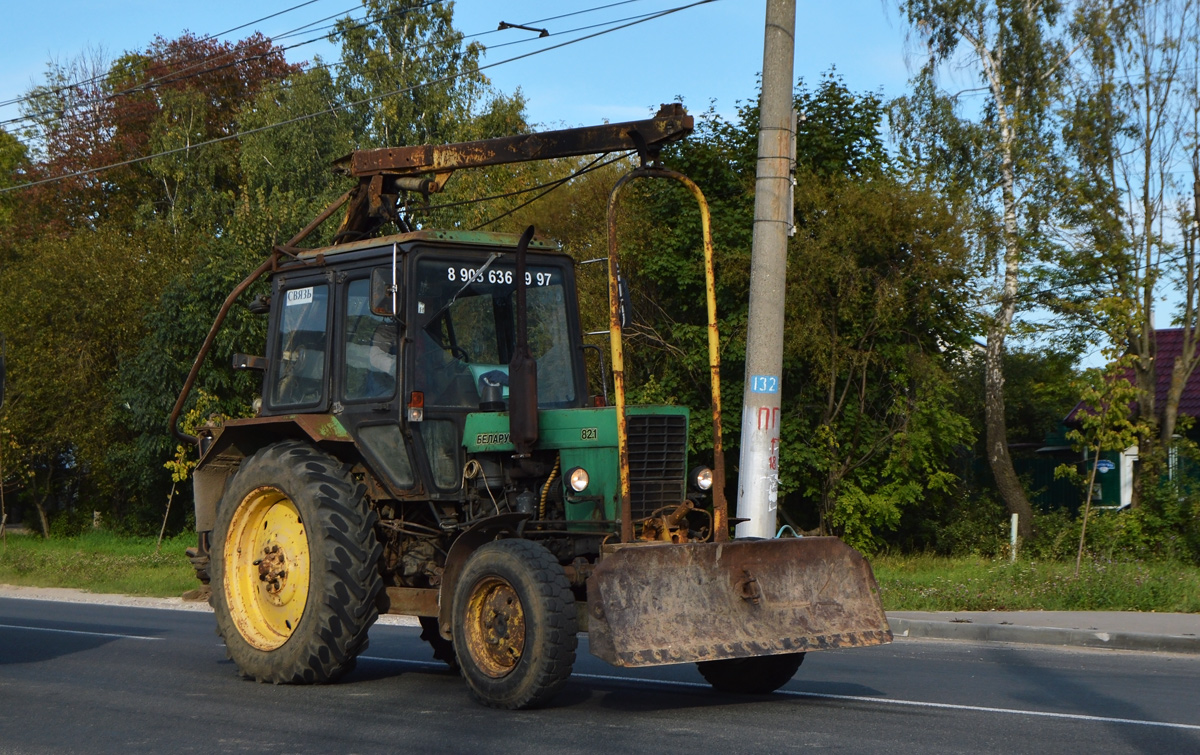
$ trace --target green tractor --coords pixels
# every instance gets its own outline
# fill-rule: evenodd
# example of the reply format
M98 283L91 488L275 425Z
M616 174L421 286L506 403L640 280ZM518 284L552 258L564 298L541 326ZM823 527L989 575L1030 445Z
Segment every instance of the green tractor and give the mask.
M264 372L258 415L178 436L198 446L200 457L194 476L198 546L188 552L202 582L209 585L219 631L241 675L274 684L331 682L352 669L380 612L417 616L435 656L460 670L474 696L488 706L516 709L544 705L567 682L575 659L578 631L588 631L591 653L620 667L695 662L717 690L768 693L790 680L808 650L884 643L891 639L869 564L835 537L732 542L723 491L717 361L714 351L714 468L690 465L687 453L689 413L684 407L624 405L621 300L614 249L610 257L613 398L589 393L588 366L607 374L603 351L583 344L574 260L529 229L522 235L412 229L396 210L403 192L436 192L455 169L636 148L646 161L691 130L692 120L679 106L666 106L654 119L460 144L357 152L335 165L360 182L231 293L195 363L171 417L172 429L227 309L257 277L270 274L271 293L250 305L270 318L265 356L235 355L235 366ZM346 211L332 247L300 249L300 240L344 206ZM376 235L389 220L401 233ZM642 175L671 173L651 165Z

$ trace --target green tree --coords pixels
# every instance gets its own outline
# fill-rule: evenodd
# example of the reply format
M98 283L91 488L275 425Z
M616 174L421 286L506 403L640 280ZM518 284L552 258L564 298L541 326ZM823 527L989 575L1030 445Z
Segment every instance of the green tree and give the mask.
M971 442L968 421L952 410L948 356L964 346L970 330L963 297L966 248L954 217L941 199L881 174L864 183L844 176L823 180L803 175L796 196L798 231L789 248L789 277L785 347L785 384L799 386L791 402L785 397L782 441L781 491L797 491L803 500L815 502L822 530L839 532L855 545L874 550L880 532L896 527L903 507L920 504L925 496L950 492L955 480L948 467L956 446Z
M121 453L138 435L127 420L145 404L114 389L120 372L146 366L137 353L151 321L146 317L170 281L191 267L206 238L226 239L234 189L239 183L237 149L228 145L185 150L169 156L4 194L0 203L17 209L0 226L0 276L6 294L0 305L0 330L10 334L12 402L6 427L17 452L5 460L25 471L25 499L38 510L43 531L48 529L55 508L71 508L80 494L120 520L142 501L143 490L126 484L132 467ZM12 183L102 167L123 160L232 134L237 128L238 98L251 98L277 76L294 69L260 36L234 45L184 36L174 41L156 40L147 51L127 53L110 65L99 54L85 55L68 66L52 66L44 85L34 88L24 106L30 125L23 136L34 147L23 161L4 140L4 160L17 159L22 175Z
M1059 278L1061 293L1052 302L1087 327L1114 336L1130 355L1144 436L1139 441L1140 470L1134 505L1148 485L1154 487L1176 432L1180 399L1188 379L1200 360L1200 326L1197 319L1197 260L1191 240L1196 190L1176 178L1178 168L1196 161L1200 39L1195 31L1200 20L1200 4L1192 0L1165 0L1158 2L1097 0L1080 4L1075 23L1077 42L1084 52L1072 82L1072 100L1064 132L1073 158L1072 194L1067 204L1079 239ZM1159 374L1155 332L1156 310L1167 287L1177 287L1180 304L1172 316L1182 331L1182 353L1174 360L1165 399L1159 400L1157 387L1165 376ZM1096 302L1124 301L1130 312L1120 313L1121 330L1112 327L1116 314Z
M782 511L799 526L839 532L861 547L875 548L903 510L951 488L955 478L947 469L956 445L970 441L966 420L949 410L951 390L945 363L965 343L971 327L965 308L965 248L960 227L944 199L895 173L887 163L881 135L882 103L877 95L852 93L831 73L814 88L798 87L797 108L803 115L798 140L797 234L790 245L781 456ZM628 329L626 376L636 399L669 400L691 406L699 419L709 411L708 364L698 215L693 198L669 182L636 183L622 204L622 268L634 287L634 326ZM709 112L699 118L696 134L664 153L664 164L696 179L707 195L713 219L724 397L741 395L752 223L757 111L746 105L732 122ZM727 448L736 448L741 407L727 401L724 408ZM591 220L597 230L574 237L591 246L579 254L592 256L603 241L603 213ZM694 451L712 448L708 421L692 422ZM583 181L589 200L559 200L573 208L601 199L605 193Z
M1055 430L1079 400L1076 364L1080 354L1051 343L1041 347L1027 346L1005 350L1004 371L1006 378L1006 421L1009 437L1013 443L1039 443ZM982 442L985 436L984 384L984 364L977 354L969 352L953 367L955 383L958 387L954 405L956 411L968 418L978 439ZM977 458L984 458L984 449L981 442L976 449Z
M32 477L29 502L39 511L42 529L46 532L55 492L67 475L89 486L89 492L110 493L101 482L86 478L102 462L112 438L106 430L105 417L111 402L107 383L139 336L144 310L170 273L169 239L149 234L135 239L115 229L103 229L62 240L50 237L31 243L22 251L38 264L11 264L0 267L0 289L6 292L0 303L0 328L9 336L8 402L5 427L17 444L17 459L6 454L7 463L21 465Z
M1075 566L1075 577L1079 576L1096 476L1102 451L1123 451L1136 443L1139 437L1145 436L1146 430L1133 415L1137 391L1128 379L1136 355L1124 353L1121 336L1129 329L1130 321L1137 317L1137 309L1116 296L1096 302L1096 308L1113 330L1113 337L1103 351L1108 363L1104 368L1087 370L1083 375L1079 388L1085 410L1077 414L1079 427L1067 433L1068 439L1091 460L1087 474L1081 530ZM1055 472L1056 476L1073 477L1078 482L1079 472L1073 465L1062 465Z
M1022 537L1032 535L1032 511L1008 452L1003 368L1005 344L1016 319L1022 284L1038 254L1050 253L1045 225L1052 215L1051 191L1057 178L1047 171L1055 165L1053 115L1068 58L1061 36L1062 5L1055 0L900 0L899 5L928 54L918 75L913 96L899 102L900 131L908 146L905 157L919 161L965 194L975 207L976 232L989 265L994 262L1000 273L992 294L997 302L988 322L985 357L987 437L987 455L999 492L1010 512L1020 514ZM986 102L975 121L962 120L955 111L958 95L948 96L937 87L937 73L960 60L969 60L978 73Z
M27 149L17 138L0 128L0 189L16 183L21 171L27 164ZM13 222L14 209L17 203L17 197L10 193L0 194L0 236L6 235ZM4 259L0 257L0 264L4 264Z
M363 6L373 23L363 24L347 17L338 23L330 38L342 46L337 83L360 148L413 145L459 141L460 129L472 120L474 103L483 101L488 92L488 78L475 71L483 47L477 43L463 44L463 34L453 27L453 3L441 3L415 9L401 0L363 0ZM361 102L366 98L382 98L377 101Z
M417 8L397 2L367 3L373 23L365 26L343 19L332 36L341 44L340 56L333 66L319 65L261 87L235 102L229 116L240 131L257 131L239 140L239 147L210 156L189 156L189 166L166 162L163 169L203 189L203 175L226 176L189 202L213 217L221 233L195 239L195 254L180 263L176 277L159 290L157 302L145 319L145 336L111 388L116 398L111 422L126 429L110 450L110 466L142 505L140 520L148 523L171 483L163 467L176 448L165 422L197 350L227 293L278 244L285 243L352 183L331 171L332 161L358 148L479 138L526 131L522 98L493 92L483 77L471 73L479 49L465 47L453 26L449 7ZM232 352L262 353L267 322L239 304L233 308L202 369L196 387L210 397L215 410L231 416L245 415L261 386L260 373L235 373L228 365ZM447 193L434 196L434 203L455 205L437 214L438 223L465 225L480 222L489 208L455 203L487 194L508 192L534 174L530 170L455 176ZM192 112L182 105L174 108L164 138L187 139L187 122L177 115ZM337 222L326 223L305 244L330 244ZM247 294L245 300L266 291L265 280ZM425 203L422 197L410 197L417 209Z

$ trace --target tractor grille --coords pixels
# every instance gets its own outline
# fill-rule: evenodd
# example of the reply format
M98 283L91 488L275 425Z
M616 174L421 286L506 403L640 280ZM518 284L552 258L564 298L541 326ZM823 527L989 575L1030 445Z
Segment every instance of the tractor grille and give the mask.
M632 415L627 417L627 430L632 499L632 516L635 521L648 517L658 508L677 505L685 499L687 426L686 417L679 415Z

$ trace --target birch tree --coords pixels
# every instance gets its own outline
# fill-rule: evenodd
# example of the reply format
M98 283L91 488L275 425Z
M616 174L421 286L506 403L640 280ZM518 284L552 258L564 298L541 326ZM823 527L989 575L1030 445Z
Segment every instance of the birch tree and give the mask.
M901 0L899 6L927 54L912 95L900 111L939 117L921 124L912 124L908 134L935 129L919 138L936 142L942 153L953 156L961 169L951 176L978 211L980 245L995 281L985 294L992 307L986 316L985 393L987 457L1000 494L1009 512L1019 514L1021 536L1032 535L1032 509L1009 455L1005 414L1003 358L1031 266L1046 243L1045 226L1051 214L1046 200L1053 183L1054 135L1051 121L1068 55L1059 26L1064 6L1055 0ZM951 95L942 90L938 77L947 69L965 67L977 74L980 87ZM964 95L982 93L983 105L974 117L960 115Z

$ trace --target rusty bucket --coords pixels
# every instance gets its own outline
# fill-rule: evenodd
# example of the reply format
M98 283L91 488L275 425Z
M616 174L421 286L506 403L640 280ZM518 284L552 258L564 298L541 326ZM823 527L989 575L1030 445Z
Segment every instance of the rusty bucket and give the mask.
M859 553L834 536L790 539L656 545L628 545L604 556L587 582L590 652L616 666L645 666L884 644L892 639L871 567Z

